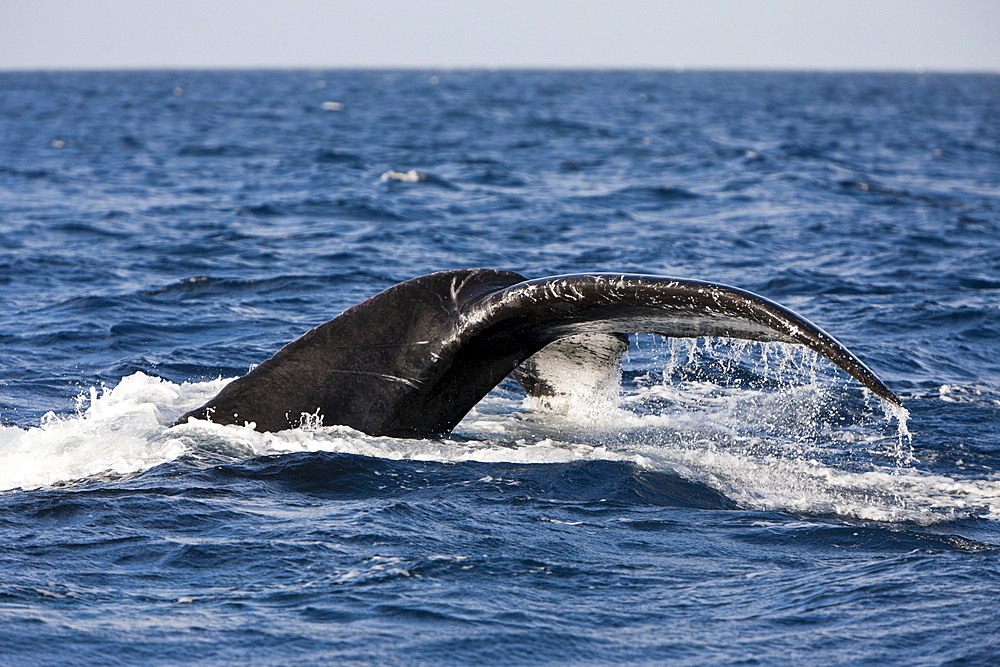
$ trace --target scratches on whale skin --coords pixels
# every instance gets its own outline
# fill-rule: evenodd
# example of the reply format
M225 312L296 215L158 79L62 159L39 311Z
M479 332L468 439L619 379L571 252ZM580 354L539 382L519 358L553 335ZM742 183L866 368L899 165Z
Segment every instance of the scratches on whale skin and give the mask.
M344 374L364 376L377 377L384 379L401 383L413 388L418 389L424 384L422 380L401 377L389 374L370 371L366 371L342 369L329 369L330 373Z

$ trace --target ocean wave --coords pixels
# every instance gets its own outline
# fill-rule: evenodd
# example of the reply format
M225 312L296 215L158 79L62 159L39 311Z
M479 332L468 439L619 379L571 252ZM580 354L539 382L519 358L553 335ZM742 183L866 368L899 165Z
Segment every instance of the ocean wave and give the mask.
M810 268L791 266L774 272L773 276L758 289L763 293L778 298L789 295L818 294L833 296L906 294L910 289L905 285L896 284L886 279L876 281L862 280L855 276L832 273L820 267Z
M532 114L524 123L527 130L539 130L559 136L571 136L578 135L588 137L608 138L616 136L618 132L612 127L597 123L554 116L544 117Z
M1000 408L1000 389L979 385L943 384L936 388L936 393L932 392L930 396L942 401L952 403L964 403L989 407Z
M475 174L468 178L469 182L481 185L509 188L521 188L527 186L528 182L525 178L497 165L486 169Z
M630 461L583 459L564 462L507 463L500 469L495 463L470 461L455 462L425 461L416 464L411 461L322 451L267 456L214 467L210 474L226 479L237 478L262 482L282 491L338 500L437 498L455 500L457 496L493 494L517 497L521 502L558 500L563 503L583 503L634 506L652 505L710 509L736 509L735 503L711 488L685 479L676 473L648 470Z
M665 185L653 186L642 186L630 185L604 193L579 196L577 200L589 206L595 206L621 208L627 211L641 211L645 212L662 210L699 199L699 195L685 188Z
M789 394L770 404L755 402L749 394L689 384L682 392L668 392L676 406L671 412L636 413L634 403L654 399L662 386L620 405L577 404L574 409L548 415L517 406L517 400L497 395L469 415L450 438L415 440L366 436L346 427L303 427L277 433L261 433L248 426L226 426L195 420L174 427L176 418L217 392L228 380L177 384L136 372L104 392L92 389L83 402L89 406L74 415L46 415L37 427L0 426L0 489L26 489L134 474L180 459L228 460L226 471L252 479L272 479L286 487L334 498L338 493L404 495L422 487L426 493L439 493L473 475L514 481L532 498L556 497L573 502L602 499L612 502L722 509L735 507L869 521L929 525L972 516L1000 521L1000 481L978 478L961 479L914 469L912 455L888 452L897 464L878 463L877 449L893 441L875 427L862 425L837 434L817 424L814 410L788 410ZM859 446L872 450L867 470L837 467L835 451ZM786 422L762 435L748 431L748 400L763 420ZM381 476L391 461L408 462L405 469L393 469L394 480ZM413 471L414 461L446 465ZM815 433L810 444L801 438L806 424ZM345 490L338 477L351 476L351 487ZM469 469L448 468L456 464L479 464Z
M43 169L22 169L0 166L0 176L10 176L32 180L38 180L42 179L47 180L57 177L55 173L51 171Z
M402 221L406 218L385 202L367 196L345 196L336 198L308 197L300 199L268 201L240 206L237 210L239 214L264 218L293 216L298 217L327 219L386 222L391 221Z
M389 170L380 175L379 180L391 186L395 183L402 184L417 184L419 183L441 187L446 189L459 190L458 186L447 179L439 176L414 169L405 171Z
M911 197L910 193L902 188L866 179L844 180L837 184L843 193L859 198L863 198L866 203L876 203L890 205L900 204Z
M258 150L250 147L236 144L192 144L181 147L177 152L177 155L183 157L218 158L216 157L239 158L252 157L261 153Z
M352 152L337 150L323 149L317 151L314 155L314 162L321 164L331 164L342 165L356 169L365 169L365 161L362 156Z

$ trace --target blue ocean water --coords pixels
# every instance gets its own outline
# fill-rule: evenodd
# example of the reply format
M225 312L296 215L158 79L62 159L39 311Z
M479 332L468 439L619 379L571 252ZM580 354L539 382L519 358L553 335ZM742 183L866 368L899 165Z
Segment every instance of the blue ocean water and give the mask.
M521 664L564 663L974 665L1000 662L1000 75L674 72L345 71L0 72L0 655L4 664ZM713 280L749 289L789 306L840 338L902 396L910 415L903 426L840 371L810 353L775 344L633 339L619 397L541 409L507 380L446 438L419 440L368 437L346 428L303 428L276 434L174 420L303 332L391 285L431 271L466 267L509 268L532 278L568 272L627 271Z

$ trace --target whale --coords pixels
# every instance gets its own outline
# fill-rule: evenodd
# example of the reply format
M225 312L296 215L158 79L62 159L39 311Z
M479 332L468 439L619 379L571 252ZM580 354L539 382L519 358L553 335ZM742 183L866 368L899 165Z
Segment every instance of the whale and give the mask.
M194 419L252 427L267 433L300 427L304 423L347 426L372 436L423 438L447 434L491 390L511 375L530 397L544 398L572 392L574 382L609 383L619 377L630 334L645 333L671 338L722 337L803 345L825 357L881 399L902 406L900 398L851 351L816 325L774 301L739 288L700 280L630 273L581 273L529 279L515 272L489 269L461 269L432 273L396 284L292 341L247 374L228 383L205 404L181 416L178 424Z

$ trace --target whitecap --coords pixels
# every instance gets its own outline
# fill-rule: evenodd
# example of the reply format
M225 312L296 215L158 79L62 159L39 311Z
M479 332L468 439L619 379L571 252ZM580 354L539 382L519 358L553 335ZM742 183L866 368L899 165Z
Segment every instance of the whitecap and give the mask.
M395 181L409 183L415 183L423 181L427 179L427 175L412 168L411 170L404 172L389 170L383 173L380 177L380 181Z

